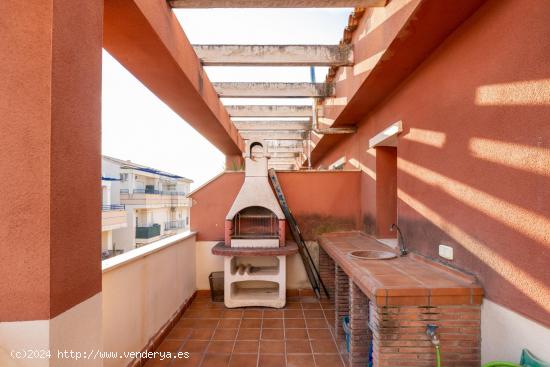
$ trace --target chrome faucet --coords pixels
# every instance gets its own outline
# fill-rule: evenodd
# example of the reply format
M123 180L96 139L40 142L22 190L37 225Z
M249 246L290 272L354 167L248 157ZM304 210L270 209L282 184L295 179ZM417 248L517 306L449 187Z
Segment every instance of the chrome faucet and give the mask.
M395 223L391 225L390 230L391 231L397 230L398 236L398 244L400 252L400 256L403 256L407 254L408 252L405 247L405 245L402 233L399 227L395 224Z

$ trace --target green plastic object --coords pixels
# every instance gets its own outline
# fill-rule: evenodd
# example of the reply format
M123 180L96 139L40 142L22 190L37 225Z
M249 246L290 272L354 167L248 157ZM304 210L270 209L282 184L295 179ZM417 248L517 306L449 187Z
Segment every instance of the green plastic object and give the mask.
M441 367L441 360L440 349L439 345L437 345L435 346L436 356L436 367Z
M482 367L550 367L550 363L541 360L536 357L530 352L526 349L523 349L522 352L520 363L519 365L515 363L502 361L493 361L483 365Z
M537 358L531 353L526 349L523 349L521 359L519 364L523 367L550 367L550 363L541 360Z

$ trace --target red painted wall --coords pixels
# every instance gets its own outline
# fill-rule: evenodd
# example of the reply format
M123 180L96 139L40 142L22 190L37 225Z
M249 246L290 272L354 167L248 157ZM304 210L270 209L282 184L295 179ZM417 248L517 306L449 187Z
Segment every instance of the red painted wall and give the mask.
M297 171L295 172L277 172L278 178L290 209L295 217L306 240L313 240L321 233L338 230L351 230L359 228L360 220L360 202L356 199L360 194L360 171L315 171L309 172ZM223 233L225 217L237 195L242 185L244 178L244 172L225 172L194 192L189 195L193 200L193 205L191 209L191 229L198 232L197 241L222 241L224 237ZM291 235L287 230L286 238L291 239Z
M58 315L101 291L101 183L101 68L103 3L99 2L80 3L57 0L49 0L27 6L13 1L0 1L0 43L2 47L0 54L0 111L2 131L0 135L0 179L3 183L0 187L0 215L3 219L3 227L0 233L0 280L0 321L47 320Z
M375 178L378 170L375 149L368 150L368 140L395 121L402 121L405 128L398 141L397 173L399 222L407 244L413 250L437 259L438 245L444 243L453 246L455 257L451 264L479 276L488 298L546 325L550 325L550 204L550 125L548 119L550 115L550 45L548 41L550 1L489 1L444 42L395 92L361 120L357 134L347 138L323 157L321 164L326 165L343 156L357 160L363 167L361 178L361 208L364 228L371 233L377 220Z

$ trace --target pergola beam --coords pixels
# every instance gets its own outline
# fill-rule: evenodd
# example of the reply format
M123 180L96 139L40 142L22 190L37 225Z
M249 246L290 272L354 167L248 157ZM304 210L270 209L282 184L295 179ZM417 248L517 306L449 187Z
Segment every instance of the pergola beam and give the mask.
M301 146L288 146L286 147L268 147L268 150L267 150L270 154L275 153L303 153L303 147Z
M125 0L123 1L105 1L103 20L103 47L143 84L161 100L222 152L227 155L241 155L243 143L210 82L173 11L163 1L137 0Z
M204 66L353 66L353 56L352 47L348 45L238 45L193 45L194 49Z
M294 158L298 157L301 153L302 152L270 152L268 151L269 156L270 154L271 159L284 158Z
M312 117L312 106L304 105L295 106L289 105L230 105L225 107L231 117Z
M298 121L276 120L258 120L236 121L232 121L239 130L251 130L260 131L265 130L270 131L291 130L299 130L303 131L307 130L311 128L311 121Z
M219 82L213 84L215 89L220 97L227 98L324 98L334 95L334 86L330 83L298 83L254 82Z
M351 8L358 7L382 7L386 5L387 0L168 0L170 6L174 8L338 8L347 7Z
M302 140L306 138L305 131L296 130L292 131L270 130L262 130L258 131L254 130L240 130L239 132L243 139L251 139L288 140Z

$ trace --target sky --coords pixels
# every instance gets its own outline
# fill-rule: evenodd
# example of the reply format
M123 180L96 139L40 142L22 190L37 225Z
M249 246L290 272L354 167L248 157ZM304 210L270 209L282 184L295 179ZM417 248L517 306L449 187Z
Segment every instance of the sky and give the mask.
M103 55L102 123L102 148L103 154L145 165L193 179L192 189L201 185L222 171L225 163L225 156L145 87L104 50ZM191 44L337 44L340 40L349 15L352 9L198 9L186 10L174 10ZM211 81L216 82L232 81L281 82L310 82L310 72L308 67L206 67L206 71ZM312 104L310 99L223 99L224 104ZM323 81L328 68L316 67L316 81Z

